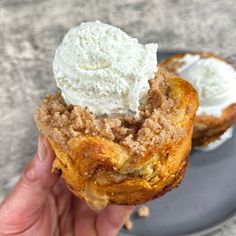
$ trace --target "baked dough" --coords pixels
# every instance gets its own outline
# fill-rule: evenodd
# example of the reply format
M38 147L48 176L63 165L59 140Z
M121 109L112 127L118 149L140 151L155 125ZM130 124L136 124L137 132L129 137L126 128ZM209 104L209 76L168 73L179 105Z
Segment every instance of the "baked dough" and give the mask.
M88 109L78 106L66 105L60 93L45 98L35 113L35 118L38 128L49 140L56 155L53 167L53 171L61 171L62 175L66 181L70 190L77 196L85 200L94 209L101 209L109 204L136 205L158 197L175 187L181 182L188 162L188 156L191 146L193 122L198 105L198 99L195 89L187 82L159 67L156 76L150 83L150 88L146 104L140 106L140 116L129 114L119 114L97 117L90 113Z
M236 120L236 103L234 103L224 109L223 113L219 117L207 115L197 115L195 119L193 135L193 146L202 147L206 146L210 143L215 141L229 128L233 125ZM177 54L166 59L161 62L160 66L173 73L176 73L177 69L184 63L179 60L187 54L198 55L202 58L216 58L225 62L228 63L225 59L216 55L212 53L206 52L190 52L186 53Z

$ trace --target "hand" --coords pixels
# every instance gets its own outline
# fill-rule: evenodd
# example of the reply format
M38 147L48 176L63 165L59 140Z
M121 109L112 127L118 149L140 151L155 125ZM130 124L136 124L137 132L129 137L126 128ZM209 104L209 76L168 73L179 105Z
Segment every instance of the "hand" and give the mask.
M0 235L44 236L58 235L67 236L112 236L116 235L123 224L126 218L130 213L133 207L131 206L125 206L111 205L99 212L91 210L84 201L74 196L67 188L62 178L57 174L51 172L54 155L45 137L39 136L38 152L33 159L24 170L20 179L7 198L0 204Z

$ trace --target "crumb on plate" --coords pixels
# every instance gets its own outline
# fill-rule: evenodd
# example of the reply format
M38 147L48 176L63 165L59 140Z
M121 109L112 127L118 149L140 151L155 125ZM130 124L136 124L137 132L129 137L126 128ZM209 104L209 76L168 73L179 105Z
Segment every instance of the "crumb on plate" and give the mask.
M137 211L138 216L141 218L147 218L149 215L149 208L148 207L144 205L145 206L141 206Z

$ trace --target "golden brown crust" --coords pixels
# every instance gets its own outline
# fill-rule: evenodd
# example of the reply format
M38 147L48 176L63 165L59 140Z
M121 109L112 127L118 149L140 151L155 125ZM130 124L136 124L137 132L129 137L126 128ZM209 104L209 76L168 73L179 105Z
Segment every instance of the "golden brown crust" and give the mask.
M196 146L205 146L212 142L213 142L219 138L223 133L235 123L236 119L236 104L232 104L231 106L227 107L221 115L220 117L206 116L196 116L195 120L193 138L193 145Z
M140 204L163 194L179 184L183 177L188 159L188 155L191 145L193 122L198 103L196 92L190 84L174 75L160 69L155 79L151 81L148 103L141 109L139 118L130 116L118 115L103 117L96 117L92 115L85 109L78 106L67 106L59 95L47 97L35 113L35 120L42 133L47 136L56 154L56 159L54 163L54 170L61 170L70 190L76 195L86 200L91 207L100 209L111 203L127 205Z
M236 119L236 103L225 108L225 109L219 117L204 115L199 116L199 115L196 116L195 121L193 135L193 146L206 146L210 143L215 141L230 127L235 123ZM177 54L166 59L161 62L160 65L162 67L173 73L176 73L176 70L183 64L179 60L187 54L200 55L201 58L206 58L213 57L228 63L225 59L219 56L209 52L189 52L187 53L183 53Z

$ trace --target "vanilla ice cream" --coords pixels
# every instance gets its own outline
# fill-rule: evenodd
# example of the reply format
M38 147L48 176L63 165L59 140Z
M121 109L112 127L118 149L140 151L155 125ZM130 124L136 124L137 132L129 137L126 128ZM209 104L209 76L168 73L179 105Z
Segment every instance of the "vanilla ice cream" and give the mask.
M65 36L61 44L56 51L53 63L53 68L54 74L57 84L61 91L66 103L86 107L92 112L97 115L116 113L131 113L138 114L138 110L140 103L145 101L149 88L148 80L153 78L157 70L157 57L156 59L157 44L149 44L143 45L139 43L137 39L131 37L120 29L113 26L96 21L94 22L82 23L80 26L72 28Z
M233 67L221 60L216 58L202 58L198 55L191 54L187 54L179 61L183 62L183 65L177 69L177 74L178 74L193 85L198 92L199 100L200 104L196 115L207 115L220 116L225 108L230 105L236 102L236 73Z

